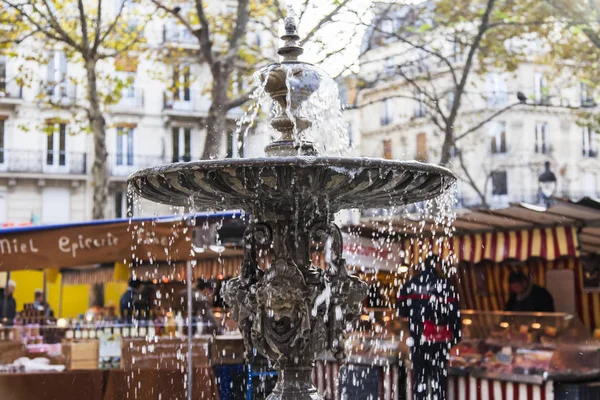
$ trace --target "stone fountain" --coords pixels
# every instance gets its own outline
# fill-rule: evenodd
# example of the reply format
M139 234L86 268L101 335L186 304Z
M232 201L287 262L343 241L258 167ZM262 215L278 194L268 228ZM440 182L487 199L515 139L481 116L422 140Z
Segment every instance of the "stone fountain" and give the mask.
M343 363L345 334L361 311L361 303L368 293L366 284L348 273L342 254L343 243L340 229L332 222L334 213L345 208L383 208L431 199L448 189L455 181L454 175L447 169L423 163L363 158L328 157L319 155L315 144L305 139L303 133L313 123L302 114L302 106L326 80L333 80L318 68L297 60L302 53L293 15L285 19L284 47L278 50L284 61L259 71L265 90L273 100L279 104L280 113L271 120L271 124L282 136L265 147L265 158L209 160L172 164L138 171L130 177L130 183L142 197L168 205L204 207L214 209L240 209L250 213L252 222L245 232L245 255L240 274L226 285L223 295L242 334L248 356L256 351L270 360L278 371L278 382L269 400L321 399L311 381L311 373L316 356L329 352ZM316 242L329 248L326 269L312 264L310 252ZM259 267L258 256L268 249L270 262L264 271Z

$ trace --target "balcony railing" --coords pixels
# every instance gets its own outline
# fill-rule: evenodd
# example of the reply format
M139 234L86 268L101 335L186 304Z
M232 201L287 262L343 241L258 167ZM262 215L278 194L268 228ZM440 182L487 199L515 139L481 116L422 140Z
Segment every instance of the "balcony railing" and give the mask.
M15 100L22 99L22 86L18 85L15 81L11 80L7 80L0 77L0 102L4 99L10 99Z
M50 153L43 150L0 149L0 172L31 173L65 174L70 175L85 175L87 172L87 157L86 153L80 152L54 152Z
M175 25L177 26L165 26L163 29L163 44L176 44L195 45L199 45L198 39L185 27Z
M107 163L107 167L109 175L115 177L126 177L137 170L164 164L171 162L165 157L161 156L127 155L128 154L118 155L112 154L108 156Z
M174 93L169 91L164 93L163 98L163 110L168 111L174 111L184 113L191 113L208 112L210 105L210 101L201 97L197 98L194 92L191 92L187 100L183 94L176 98Z
M116 105L116 111L119 111L119 109L142 109L144 106L144 101L143 90L136 88L132 90L130 89L124 89L122 93L119 101Z
M489 108L496 108L506 106L508 103L508 94L507 92L499 91L490 91L492 92L488 92L486 99L487 99L487 104Z
M43 82L43 92L42 99L48 103L65 106L75 104L77 99L77 85L67 79L66 81L60 82Z

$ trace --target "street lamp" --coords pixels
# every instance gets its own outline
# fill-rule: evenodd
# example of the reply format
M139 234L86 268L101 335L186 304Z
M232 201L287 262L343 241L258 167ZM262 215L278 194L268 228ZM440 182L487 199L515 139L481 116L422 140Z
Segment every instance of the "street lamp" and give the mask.
M551 200L556 191L557 187L557 179L554 173L550 169L550 162L546 161L544 164L545 167L544 172L541 173L538 178L538 182L540 201L543 201L547 207L550 206Z

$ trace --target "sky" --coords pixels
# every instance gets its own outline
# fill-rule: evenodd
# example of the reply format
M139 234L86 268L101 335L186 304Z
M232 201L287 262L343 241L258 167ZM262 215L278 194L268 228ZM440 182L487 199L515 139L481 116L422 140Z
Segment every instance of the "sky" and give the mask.
M317 45L308 43L305 47L305 52L301 59L305 61L318 64L327 72L334 77L340 74L345 74L358 71L358 59L361 44L367 24L371 21L371 14L369 9L374 0L350 0L351 8L354 12L345 12L338 15L332 22L321 28L317 39L321 42ZM326 15L335 7L334 0L311 0L309 8L305 13L299 28L301 38L305 35ZM299 15L299 8L305 2L302 0L288 0L285 4L291 4ZM330 53L336 53L324 61L324 57Z

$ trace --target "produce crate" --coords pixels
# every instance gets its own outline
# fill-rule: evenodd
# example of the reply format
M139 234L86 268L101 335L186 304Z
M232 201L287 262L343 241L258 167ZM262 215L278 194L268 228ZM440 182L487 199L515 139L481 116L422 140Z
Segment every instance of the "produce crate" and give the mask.
M99 341L95 340L88 340L90 341L72 342L63 342L62 349L66 362L66 366L67 370L76 370L99 369Z
M9 364L19 358L27 355L27 351L25 345L20 341L0 341L0 364Z

